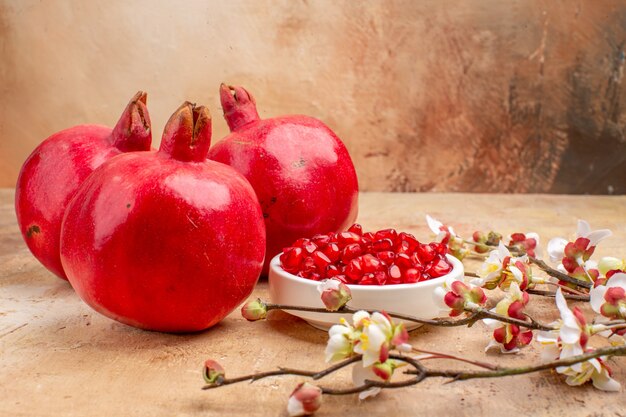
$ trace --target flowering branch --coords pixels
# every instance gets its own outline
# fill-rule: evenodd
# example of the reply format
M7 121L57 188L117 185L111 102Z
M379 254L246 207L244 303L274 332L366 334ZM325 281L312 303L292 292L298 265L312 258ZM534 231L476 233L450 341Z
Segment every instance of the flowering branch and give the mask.
M499 314L481 307L468 307L464 310L472 314L461 319L436 318L434 319L423 319L408 315L390 312L386 313L391 317L405 321L421 324L443 327L471 326L476 322L483 319L493 319L505 323L512 324L534 330L542 330L546 331L555 330L555 326L540 323L529 317L530 321L527 321ZM306 307L293 305L287 305L267 303L257 300L265 306L266 311L277 310L290 310L321 313L338 313L353 314L360 310L355 309L346 305L335 311L330 311L325 308ZM376 310L371 310L367 313L372 313Z
M492 369L481 371L449 370L431 369L422 364L420 359L404 355L390 354L388 358L410 365L413 369L405 371L404 374L417 376L402 381L390 382L367 380L359 386L343 389L339 389L320 386L321 393L331 395L346 395L364 392L372 388L390 389L407 387L415 385L428 378L435 377L449 378L450 382L484 378L494 378L525 374L551 369L570 366L588 361L593 359L611 356L626 356L626 345L621 346L606 347L582 354L548 362L539 365L503 368L492 365ZM230 379L222 378L215 382L204 386L203 390L211 389L244 381L249 381L253 382L267 377L287 375L307 376L314 380L318 380L339 370L351 364L362 360L362 355L356 355L323 370L315 372L295 369L281 368L277 370L252 374ZM447 355L443 354L442 358L448 359Z

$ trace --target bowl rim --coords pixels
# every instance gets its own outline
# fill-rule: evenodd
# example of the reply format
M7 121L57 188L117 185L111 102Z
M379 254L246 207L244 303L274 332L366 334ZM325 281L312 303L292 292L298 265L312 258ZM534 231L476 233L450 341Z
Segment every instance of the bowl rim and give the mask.
M464 270L462 262L450 254L445 254L448 261L453 265L453 269L448 273L440 277L415 283L394 284L386 285L368 285L346 284L351 291L376 292L389 292L397 290L415 289L422 287L428 287L434 284L438 285L443 284L448 277L459 270ZM280 275L284 278L302 285L318 288L317 287L325 280L317 281L299 277L284 270L280 264L280 259L281 254L277 254L270 262L270 269Z

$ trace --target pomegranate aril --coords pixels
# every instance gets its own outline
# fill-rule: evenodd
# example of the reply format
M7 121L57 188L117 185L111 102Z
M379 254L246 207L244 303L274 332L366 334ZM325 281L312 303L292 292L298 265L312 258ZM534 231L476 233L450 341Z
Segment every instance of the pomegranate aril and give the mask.
M337 239L340 246L342 245L344 246L353 243L359 243L361 240L361 236L355 233L351 232L342 232L337 235Z
M395 264L399 266L400 268L404 269L412 267L413 265L409 256L409 255L402 253L400 253L395 256Z
M344 273L350 280L355 281L359 280L363 276L363 271L361 263L359 258L355 258L348 263L345 268Z
M334 263L338 261L341 255L341 251L339 247L336 243L331 243L322 250L325 255L330 259L332 263Z
M359 280L358 284L361 285L378 285L378 283L373 273L369 273L365 275Z
M375 272L379 270L384 266L380 260L371 254L366 254L362 256L361 255L360 259L363 271L367 273Z
M388 268L388 272L389 278L393 280L397 280L401 279L402 275L401 269L396 265L393 265Z
M386 238L381 240L377 240L372 243L372 250L373 250L377 252L384 251L388 251L392 249L393 247L393 242L389 239Z
M423 264L419 257L417 252L415 252L410 255L411 262L413 267L415 267L419 269L423 269Z
M331 278L336 276L340 274L340 272L341 272L337 266L333 265L328 265L326 268L326 277Z
M414 268L410 268L404 271L404 283L415 283L420 281L421 277L421 272Z
M317 281L320 281L323 277L318 273L311 273L309 277L307 278L309 279Z
M338 275L333 276L333 280L334 279L338 280L346 284L351 284L351 283L347 278L346 276L342 274L338 274Z
M320 251L317 251L313 253L312 257L314 260L315 264L319 270L324 270L327 266L331 264L332 262L324 253Z
M378 271L374 273L374 278L375 278L378 285L384 285L386 284L388 279L388 275L387 272L383 271Z
M315 261L312 257L305 257L302 266L302 270L306 272L310 272L315 271L316 268Z
M348 231L356 234L360 236L363 234L363 230L361 225L356 223L349 227L348 230Z
M392 251L381 251L383 252L378 252L377 255L378 259L379 259L386 264L390 264L394 262L395 260L395 253Z
M434 259L437 254L436 250L431 246L427 244L420 244L417 249L417 253L422 264L430 262Z
M321 234L313 236L312 240L319 249L324 248L331 242L331 238L327 235L324 235Z
M365 242L371 242L375 240L374 233L370 232L367 232L362 235L362 240Z
M341 258L344 263L346 263L355 258L361 255L363 251L361 246L357 243L353 243L348 245L343 249Z
M432 277L435 278L442 276L450 272L452 268L451 264L443 257L440 257L434 261L426 272Z
M280 257L281 266L287 271L290 272L298 270L302 261L303 257L303 249L298 247L290 247L284 249L283 253Z
M411 251L410 245L408 242L404 241L397 241L396 245L395 246L395 250L397 253L401 253L403 254L407 253Z
M440 255L444 255L448 253L448 246L441 243L436 243L434 242L429 244L435 251L436 253Z
M375 234L375 240L379 240L388 239L392 241L392 242L395 241L398 236L397 230L393 229L385 229L383 230L377 231Z
M398 234L399 241L400 240L406 242L409 246L409 251L413 251L417 248L420 243L412 234L402 232Z

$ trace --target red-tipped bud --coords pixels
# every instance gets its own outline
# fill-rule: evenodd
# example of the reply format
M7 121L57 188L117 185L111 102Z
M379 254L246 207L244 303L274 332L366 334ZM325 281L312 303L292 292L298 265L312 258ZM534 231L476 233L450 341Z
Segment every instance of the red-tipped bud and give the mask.
M294 390L290 396L288 402L287 409L289 417L306 416L315 413L320 407L322 403L322 390L318 387L307 382L299 384Z
M210 359L205 362L203 372L203 378L207 384L218 384L224 379L225 375L225 371L223 367L217 362Z
M328 279L319 284L318 289L321 294L321 299L328 311L338 311L350 301L352 297L351 292L347 285L340 281L335 279Z
M241 310L241 313L244 318L249 321L256 321L265 319L267 315L267 307L265 303L260 299L255 300L245 303Z

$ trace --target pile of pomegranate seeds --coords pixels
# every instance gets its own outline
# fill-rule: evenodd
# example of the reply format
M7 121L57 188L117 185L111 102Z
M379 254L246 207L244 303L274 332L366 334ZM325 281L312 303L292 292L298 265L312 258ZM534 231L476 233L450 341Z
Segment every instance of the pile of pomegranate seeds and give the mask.
M290 247L284 249L280 257L281 265L284 270L297 276L317 281L328 278L337 279L347 284L370 285L387 285L420 282L445 275L452 270L452 266L446 258L447 246L439 243L422 244L413 235L391 229L363 233L362 227L357 223L344 232L315 235L310 239L303 238L298 240Z

